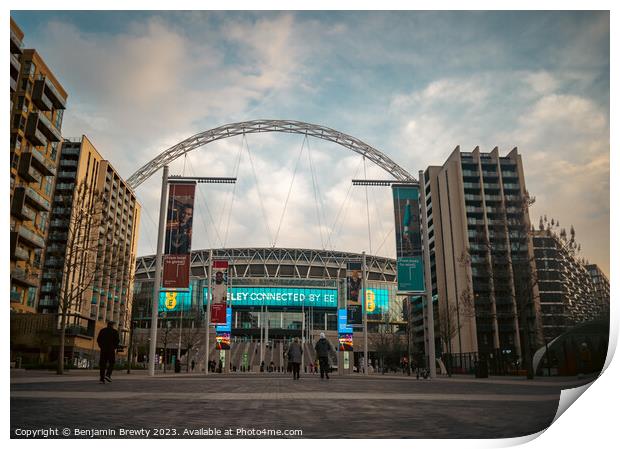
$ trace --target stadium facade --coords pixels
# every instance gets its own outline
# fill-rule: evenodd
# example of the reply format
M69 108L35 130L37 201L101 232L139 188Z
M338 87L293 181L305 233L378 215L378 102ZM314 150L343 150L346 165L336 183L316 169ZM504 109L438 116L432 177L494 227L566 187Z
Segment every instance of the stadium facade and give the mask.
M362 254L326 250L273 248L212 249L212 260L227 260L229 264L229 303L232 307L231 326L231 349L228 362L234 367L246 366L254 370L260 363L261 326L268 328L264 342L267 349L264 358L265 364L283 365L284 361L281 355L288 342L295 337L303 339L306 349L303 363L308 364L313 361L312 343L324 331L335 347L338 342L338 308L346 308L346 273L347 261L361 261ZM169 363L175 357L180 357L181 361L201 367L204 363L204 306L207 293L210 250L196 250L191 253L190 289L184 292L177 292L174 306L169 309L163 305L166 301L166 292L160 292L157 354ZM385 346L384 335L388 333L397 341L403 356L407 355L407 298L396 294L396 260L367 254L367 297L369 362L377 366L379 362L378 346ZM135 357L140 362L146 361L148 332L150 327L155 257L145 256L137 259L133 309ZM363 353L363 329L354 329L354 359L349 355L351 366L357 366ZM214 360L219 357L215 347L215 330L211 328L209 359ZM411 353L417 353L411 342Z

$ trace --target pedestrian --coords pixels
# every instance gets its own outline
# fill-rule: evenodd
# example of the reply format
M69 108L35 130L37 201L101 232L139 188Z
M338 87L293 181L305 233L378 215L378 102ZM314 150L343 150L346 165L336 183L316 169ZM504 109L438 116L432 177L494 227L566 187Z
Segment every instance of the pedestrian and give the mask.
M269 367L269 372L275 372L275 365L273 361L271 361Z
M193 372L195 368L195 362L193 359L191 362L191 371Z
M114 329L115 321L108 321L106 328L101 329L97 338L97 342L100 349L100 360L99 364L100 370L100 383L105 385L105 382L112 382L111 377L115 361L115 353L120 341L118 330Z
M333 351L333 348L330 342L326 339L325 334L321 331L320 338L315 345L315 349L318 359L319 357L320 373L321 379L325 377L329 380L329 357Z
M293 376L294 381L300 379L300 365L302 361L303 350L299 342L299 338L295 338L289 347L288 352L288 358L292 368Z

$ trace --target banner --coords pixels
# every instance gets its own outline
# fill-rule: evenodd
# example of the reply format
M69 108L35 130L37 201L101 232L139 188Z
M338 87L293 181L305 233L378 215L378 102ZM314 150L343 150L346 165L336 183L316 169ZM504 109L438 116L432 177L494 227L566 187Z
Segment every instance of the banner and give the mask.
M419 187L415 185L397 185L392 185L394 205L397 265L398 294L404 294L418 292L424 292L424 271L419 206Z
M221 333L226 332L230 333L232 330L232 309L233 308L229 307L226 310L226 319L225 317L226 324L222 325L217 325L216 328L216 332Z
M190 264L190 255L163 255L163 288L172 289L177 289L188 288L189 284Z
M388 313L389 307L389 293L388 289L378 288L370 288L366 287L366 307L365 307L367 315L374 315L373 319L377 319L376 314L381 316Z
M338 309L338 333L341 334L348 334L353 333L353 328L348 325L347 320L347 310L345 309Z
M339 351L353 351L353 334L349 333L350 334L339 334Z
M230 348L230 333L228 332L224 332L220 333L216 333L216 349L219 350L229 350Z
M212 260L212 267L211 294L211 323L213 324L226 325L226 314L228 290L228 260Z
M362 325L362 294L361 290L362 286L362 271L361 262L347 262L347 322L352 325Z
M192 306L192 288L190 284L189 290L160 290L159 295L159 303L158 312L174 312L189 311Z
M191 242L195 188L195 183L170 183L166 221L164 254L163 261L163 279L162 284L164 288L189 288Z

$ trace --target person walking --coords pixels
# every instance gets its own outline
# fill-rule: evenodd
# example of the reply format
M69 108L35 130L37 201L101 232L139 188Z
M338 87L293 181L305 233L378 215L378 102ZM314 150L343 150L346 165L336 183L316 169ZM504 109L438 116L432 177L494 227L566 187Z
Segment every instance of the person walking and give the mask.
M112 382L111 376L115 362L115 353L120 341L118 330L114 329L115 321L108 321L106 328L101 329L97 338L97 342L100 349L100 360L99 364L100 370L100 383L105 385L105 382Z
M329 355L333 352L333 348L330 342L325 338L325 333L321 332L320 337L315 346L316 354L319 360L320 370L320 375L322 380L325 376L329 380Z
M300 377L300 365L302 361L303 350L299 342L299 338L295 338L293 342L290 344L287 355L292 368L293 374L293 379L297 381Z

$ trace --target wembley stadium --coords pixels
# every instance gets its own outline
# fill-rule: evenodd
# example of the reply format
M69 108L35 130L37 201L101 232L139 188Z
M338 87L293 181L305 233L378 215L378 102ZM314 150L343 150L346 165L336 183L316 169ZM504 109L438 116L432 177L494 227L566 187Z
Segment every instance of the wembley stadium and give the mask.
M228 294L232 313L229 319L230 345L224 366L229 370L257 371L262 359L266 366L281 367L285 365L283 353L289 341L298 336L304 343L304 364L306 368L314 362L313 343L322 331L337 349L338 343L338 308L346 308L346 275L348 262L362 260L362 254L327 250L276 248L229 248L231 249L195 250L191 252L190 286L188 290L174 292L174 305L166 304L166 291L160 291L157 351L160 367L180 361L188 371L191 364L196 370L204 366L205 344L204 315L207 293L210 253L213 260L228 260ZM407 341L407 314L406 297L396 295L396 260L366 254L367 278L366 291L369 364L375 365L378 336L387 333L402 341ZM146 362L156 257L151 255L138 258L136 264L133 306L134 344L138 361ZM358 366L364 350L363 330L355 327L353 337L353 352L348 354L344 363L352 371ZM217 348L216 329L211 327L209 343L209 360L221 360L225 352ZM412 334L423 333L422 323L413 322Z

